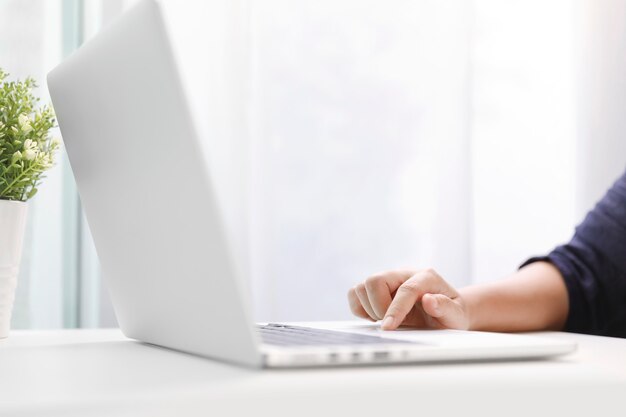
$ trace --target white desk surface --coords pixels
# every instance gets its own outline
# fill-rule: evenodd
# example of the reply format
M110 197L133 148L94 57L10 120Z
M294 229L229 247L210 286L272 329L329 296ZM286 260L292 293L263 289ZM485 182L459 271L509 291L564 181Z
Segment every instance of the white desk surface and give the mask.
M0 416L24 415L43 416L159 416L164 415L187 416L252 416L405 416L542 415L569 416L626 415L626 340L561 333L543 333L545 337L575 340L580 345L577 353L555 360L479 363L414 365L296 370L250 370L128 340L116 329L96 330L13 331L8 339L0 341Z

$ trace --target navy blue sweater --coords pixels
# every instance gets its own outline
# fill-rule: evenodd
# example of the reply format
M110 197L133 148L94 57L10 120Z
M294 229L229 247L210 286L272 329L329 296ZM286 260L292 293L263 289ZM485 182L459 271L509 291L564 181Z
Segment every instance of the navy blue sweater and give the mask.
M548 261L557 267L563 276L569 295L569 311L564 330L572 332L621 337L626 337L626 172L615 183L576 229L574 236L569 243L559 246L546 256L532 258L523 265L538 261Z

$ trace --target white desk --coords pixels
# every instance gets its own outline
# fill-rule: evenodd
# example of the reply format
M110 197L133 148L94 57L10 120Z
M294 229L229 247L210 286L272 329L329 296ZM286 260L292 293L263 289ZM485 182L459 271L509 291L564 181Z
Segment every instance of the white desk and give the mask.
M260 371L246 369L138 343L124 338L118 330L62 330L58 331L13 331L8 339L0 342L0 415L67 416L117 415L128 416L194 416L258 415L279 416L411 416L536 415L573 416L626 415L626 340L559 333L544 333L546 337L576 340L579 344L578 352L558 360L327 369Z

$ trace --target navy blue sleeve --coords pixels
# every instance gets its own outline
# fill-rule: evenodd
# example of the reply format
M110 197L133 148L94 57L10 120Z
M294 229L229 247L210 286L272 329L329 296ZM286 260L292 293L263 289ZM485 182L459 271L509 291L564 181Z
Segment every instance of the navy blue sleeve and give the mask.
M563 276L569 295L569 311L564 331L619 337L626 337L626 173L624 173L577 228L573 237L569 243L557 247L547 256L531 258L521 266L538 261L548 261L557 267Z

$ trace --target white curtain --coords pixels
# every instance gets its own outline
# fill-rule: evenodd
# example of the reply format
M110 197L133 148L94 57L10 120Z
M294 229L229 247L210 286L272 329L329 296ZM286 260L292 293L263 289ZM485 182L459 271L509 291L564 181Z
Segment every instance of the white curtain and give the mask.
M247 265L259 320L333 319L349 317L345 300L346 289L373 273L387 268L433 266L457 286L496 279L513 271L527 256L544 252L570 236L575 221L577 119L576 4L565 0L545 2L454 1L450 2L412 1L300 1L272 0L260 2L215 1L194 9L174 2L166 3L174 39L207 142L207 155L212 163L235 245Z
M581 2L576 18L578 30L576 37L578 48L578 61L580 68L578 75L578 127L579 131L576 173L577 187L576 200L577 216L581 217L603 194L606 189L624 170L626 166L626 69L626 0L578 0Z
M313 2L271 1L255 3L220 1L192 9L165 2L169 21L199 122L207 140L207 155L212 165L234 242L251 282L259 320L346 318L345 292L352 284L378 270L405 265L436 265L457 284L469 284L471 200L469 168L469 133L471 11L465 1L436 4L429 2ZM232 28L246 28L244 35Z
M469 132L471 14L468 2L362 1L324 1L312 2L284 0L254 3L251 9L252 69L252 137L254 165L252 195L252 269L260 315L273 319L329 319L347 316L345 295L348 288L374 272L396 267L438 265L443 274L460 285L470 281L470 219Z
M480 0L474 2L474 22L472 96L472 131L471 138L472 160L472 194L474 213L472 224L472 281L477 282L495 280L511 272L529 256L544 253L570 237L575 223L575 160L577 131L576 102L577 46L575 35L577 28L575 20L576 2L564 0L515 2L510 1Z

